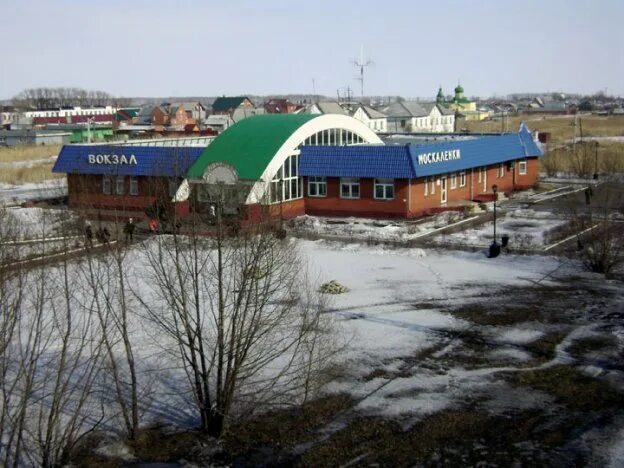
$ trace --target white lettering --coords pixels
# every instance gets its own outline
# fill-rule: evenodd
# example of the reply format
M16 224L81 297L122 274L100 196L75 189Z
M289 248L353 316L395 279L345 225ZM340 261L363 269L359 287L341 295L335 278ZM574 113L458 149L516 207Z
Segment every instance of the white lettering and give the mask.
M95 155L90 153L88 156L88 164L112 164L116 165L120 164L125 165L137 165L138 163L135 155L129 155L131 156L112 154L113 155L103 154L105 155L99 154Z
M444 161L448 161L457 160L461 159L461 154L459 148L454 150L448 150L437 152L423 153L418 155L418 164L421 165L430 164Z

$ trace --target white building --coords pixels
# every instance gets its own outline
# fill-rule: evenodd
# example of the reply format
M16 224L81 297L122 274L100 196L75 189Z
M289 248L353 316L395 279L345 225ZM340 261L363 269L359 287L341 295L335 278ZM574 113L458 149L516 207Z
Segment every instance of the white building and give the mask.
M356 119L362 122L377 133L386 133L388 128L388 123L387 116L383 113L367 105L360 104L351 115Z
M106 115L110 115L115 113L117 109L112 106L101 106L103 107L82 108L80 107L64 108L23 112L23 116L30 118L53 117L64 117L83 116Z
M455 117L454 112L436 103L425 103L424 102L395 102L381 109L382 113L386 114L387 118L387 131L393 133L447 133L454 132L455 122Z

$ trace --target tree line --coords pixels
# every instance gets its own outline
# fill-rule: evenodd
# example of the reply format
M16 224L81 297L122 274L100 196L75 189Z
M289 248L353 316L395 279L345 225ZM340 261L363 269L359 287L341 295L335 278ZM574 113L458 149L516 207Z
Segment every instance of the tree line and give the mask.
M64 107L90 107L111 105L121 107L129 105L130 101L128 98L116 97L106 92L97 90L90 90L74 87L39 87L25 89L11 99L14 106L20 107L31 108L37 110L43 110Z

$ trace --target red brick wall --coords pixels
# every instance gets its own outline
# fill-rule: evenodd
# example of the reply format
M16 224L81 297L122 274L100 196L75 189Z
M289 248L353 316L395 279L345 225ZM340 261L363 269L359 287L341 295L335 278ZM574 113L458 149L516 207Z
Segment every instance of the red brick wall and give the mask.
M124 177L124 195L115 195L116 182L113 176L110 195L103 193L103 175L68 174L68 184L69 204L70 208L80 208L87 209L91 208L136 211L142 211L155 204L158 199L162 200L166 205L171 201L168 191L168 178L162 177L138 177L138 195L129 195L130 183L130 177ZM175 203L175 210L179 215L188 213L188 203Z
M539 158L527 158L527 175L520 175L518 170L518 166L516 164L516 181L515 186L516 190L521 189L525 189L537 186L538 181L539 171Z
M305 213L311 215L379 217L383 218L394 217L403 217L407 216L408 181L404 179L397 179L394 186L395 192L393 200L374 200L374 179L360 179L360 199L345 199L340 197L340 178L327 178L327 197L305 197ZM307 195L307 177L304 189Z
M478 180L478 168L466 171L466 182L464 186L460 186L461 178L457 172L456 188L451 188L451 174L446 174L447 186L447 204L441 205L441 187L438 183L440 175L434 177L434 193L432 193L430 180L426 196L424 186L424 179L411 180L397 179L394 186L395 195L393 200L374 200L374 179L360 179L360 199L344 199L340 197L340 178L327 178L327 197L308 197L307 177L304 184L304 198L277 205L262 206L258 204L244 207L242 214L247 223L255 223L267 218L274 219L287 219L306 214L332 216L356 216L385 218L400 217L415 217L443 209L451 209L460 205L463 200L492 200L492 185L497 184L499 192L505 192L532 187L537 183L539 164L538 158L528 158L527 163L527 174L520 176L518 161L514 162L513 171L505 164L504 175L499 178L498 165L488 166L486 182ZM115 187L115 179L111 183L112 195L102 194L102 175L82 175L68 174L69 205L73 208L91 208L133 210L142 211L154 204L159 198L167 203L170 198L168 192L168 179L164 177L157 178L139 177L139 195L135 196L129 195L130 177L125 178L125 195L114 195ZM175 204L175 211L178 216L183 216L189 213L189 203Z

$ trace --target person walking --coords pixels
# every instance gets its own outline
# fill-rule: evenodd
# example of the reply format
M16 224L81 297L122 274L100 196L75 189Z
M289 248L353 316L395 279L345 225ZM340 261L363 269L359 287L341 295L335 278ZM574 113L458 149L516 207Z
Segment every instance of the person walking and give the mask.
M87 249L93 247L93 233L91 225L88 221L85 227L85 244L84 244Z
M585 190L585 197L586 205L590 205L591 203L591 199L593 195L593 191L590 185Z
M134 223L132 218L129 218L124 227L125 238L125 242L128 243L133 241L133 235L135 227Z

